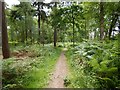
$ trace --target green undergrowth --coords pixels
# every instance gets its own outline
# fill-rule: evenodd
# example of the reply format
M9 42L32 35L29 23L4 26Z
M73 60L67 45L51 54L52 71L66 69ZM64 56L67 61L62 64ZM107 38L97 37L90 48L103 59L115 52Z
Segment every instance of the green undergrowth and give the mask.
M71 82L70 83L68 86L70 88L95 88L96 87L97 89L98 84L97 86L97 82L94 77L95 76L91 76L93 75L88 73L87 74L83 71L86 69L83 68L83 64L82 66L80 61L76 61L79 60L75 58L77 58L76 55L72 54L74 53L74 50L68 50L66 54L67 60L67 62L69 66L71 74L67 79Z
M9 59L3 60L2 65L2 74L3 72L2 80L4 90L6 88L42 88L47 86L50 76L51 71L52 71L55 64L60 54L61 50L60 48L55 48L51 46L47 45L43 47L39 45L35 44L36 45L22 46L17 46L13 48L12 47L12 52L14 52L16 56L13 56L13 57ZM17 52L17 56L16 54Z
M66 53L67 59L70 69L71 73L72 73L70 77L68 79L70 80L71 84L70 83L69 87L76 88L119 88L120 86L120 82L119 78L118 78L120 74L118 70L119 68L119 59L118 42L116 41L106 41L102 42L98 41L87 41L87 40L77 44L73 49L72 47L68 49L68 51Z

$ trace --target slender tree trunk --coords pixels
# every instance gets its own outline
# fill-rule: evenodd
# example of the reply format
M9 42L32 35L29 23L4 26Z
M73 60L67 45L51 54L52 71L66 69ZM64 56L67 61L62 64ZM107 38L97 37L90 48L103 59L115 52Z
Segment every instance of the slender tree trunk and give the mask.
M22 28L22 33L21 38L22 36L21 41L23 44L25 41L25 31L23 27Z
M28 34L27 29L27 21L26 23L27 15L25 11L25 39L27 44L27 39L28 35L27 32Z
M75 33L74 24L75 24L74 19L74 14L72 9L72 16L73 22L72 20L73 28L73 46L74 48L75 38L74 36L76 35L74 35Z
M54 47L56 47L57 39L57 31L55 27L54 32Z
M40 43L40 15L38 15L38 43Z
M104 36L104 2L101 1L103 0L101 0L100 5L100 40L103 40Z
M2 47L3 59L9 58L10 56L10 52L8 42L8 37L7 30L7 26L5 14L5 4L6 3L2 2ZM1 3L1 2L0 1L0 3Z
M1 48L2 44L2 2L0 0L0 55L2 52ZM0 76L2 76L2 62L0 65ZM2 78L0 78L0 90L2 90Z
M109 39L110 39L112 31L112 29L115 25L117 20L118 20L118 16L120 16L119 12L120 6L120 2L118 2L117 6L115 7L117 7L115 11L113 11L113 15L112 20L109 31ZM117 13L116 14L116 12L117 12Z
M38 43L40 43L41 42L40 37L41 37L40 32L40 6L38 1Z
M118 18L118 15L117 14L113 16L112 20L109 31L109 39L110 39L112 31L112 29L115 25L116 22Z
M32 32L32 26L30 29L30 33L29 31L30 35L30 41L32 45L32 35L33 37Z
M43 18L42 25L42 41L44 47L44 20Z
M57 30L58 29L54 28L54 47L56 47L57 39ZM57 8L57 2L55 2L55 8Z
M2 1L0 1L0 46L2 46Z

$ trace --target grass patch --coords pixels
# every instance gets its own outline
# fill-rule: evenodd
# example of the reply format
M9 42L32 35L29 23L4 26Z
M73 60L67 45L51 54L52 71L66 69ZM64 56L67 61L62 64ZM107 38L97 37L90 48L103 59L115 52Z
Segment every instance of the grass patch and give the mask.
M24 51L31 52L31 56L33 53L33 57L29 56L29 54L26 54L26 57L22 58L23 57L18 57L14 56L11 58L3 61L3 88L42 88L47 86L50 75L49 75L53 69L54 66L60 54L61 50L60 48L56 48L49 46L42 47L38 45L30 45L32 46L27 46L25 47L19 46L15 48L11 49L14 51L12 52L18 52L18 53L24 50Z

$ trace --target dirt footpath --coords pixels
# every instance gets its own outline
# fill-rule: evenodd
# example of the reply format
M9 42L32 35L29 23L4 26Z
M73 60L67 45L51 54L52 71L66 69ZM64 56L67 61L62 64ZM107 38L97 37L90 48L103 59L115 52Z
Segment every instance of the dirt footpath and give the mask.
M51 80L49 82L48 88L65 88L64 83L64 79L68 74L68 69L66 61L66 58L64 54L65 53L63 50L56 64L54 72L52 73Z

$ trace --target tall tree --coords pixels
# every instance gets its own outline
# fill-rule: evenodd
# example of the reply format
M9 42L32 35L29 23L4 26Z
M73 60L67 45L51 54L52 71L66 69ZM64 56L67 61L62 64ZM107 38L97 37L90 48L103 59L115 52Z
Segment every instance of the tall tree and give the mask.
M38 13L38 42L40 42L40 12L41 14L40 9L41 9L40 6L40 2L36 3L38 4L38 9L37 7Z
M112 31L112 30L115 26L116 23L118 19L118 16L120 16L120 8L119 10L120 6L120 2L117 3L112 5L112 9L113 8L111 16L112 16L111 22L109 30L109 39L110 39ZM115 7L116 7L116 8L115 9Z
M42 42L41 41L41 30L40 32L41 28L40 22L41 20L41 10L43 6L44 5L43 0L40 2L36 0L33 4L33 6L35 6L36 7L37 5L37 9L36 12L37 10L38 22L37 20L38 24L38 43Z
M42 40L41 40L44 47L45 40L44 42L44 39L45 35L44 26L45 21L47 17L45 11L42 10L41 13L42 26Z
M70 38L70 41L73 41L73 45L74 47L75 37L76 39L75 35L76 33L75 28L78 30L80 30L79 21L81 19L83 19L82 15L81 11L82 13L82 7L78 5L74 4L76 5L69 6L58 8L54 8L52 13L51 16L51 23L54 28L54 45L56 48L57 32L59 30L68 30L66 29L70 30L70 36L71 40ZM73 38L72 39L71 36L72 34Z
M33 8L31 7L31 3L27 2L21 2L19 3L21 4L17 5L11 6L13 7L9 10L8 19L8 23L10 27L10 31L11 35L12 35L16 36L14 38L18 41L20 41L24 43L26 41L27 43L29 39L30 40L32 41L32 36L33 38L32 34L33 20L33 16L32 18L33 14ZM17 36L17 40L16 38Z
M4 2L0 2L0 3L2 6L2 47L3 59L9 58L10 56L10 51L8 43L8 39L7 28L6 18L5 13L5 3Z
M104 37L104 2L101 0L100 3L100 39L101 41Z
M0 47L2 44L2 33L1 35L2 29L2 3L0 1Z
M42 30L44 26L44 21L46 17L46 12L44 10L45 5L46 7L51 8L51 4L53 3L49 2L51 3L45 3L44 0L38 1L39 0L35 0L33 3L33 6L37 7L37 11L36 9L37 13L36 12L37 15L35 16L38 16L38 22L37 20L38 24L38 43L42 42L44 46L44 35L41 35L41 33L44 34L42 31L44 30ZM42 27L40 22L42 21L42 25L43 25Z
M54 28L54 47L56 47L57 39L57 28ZM55 10L57 7L57 2L55 2Z

